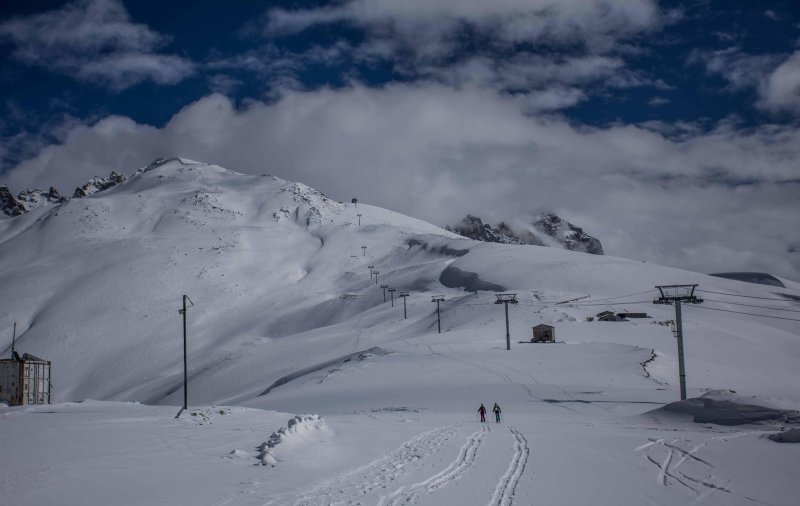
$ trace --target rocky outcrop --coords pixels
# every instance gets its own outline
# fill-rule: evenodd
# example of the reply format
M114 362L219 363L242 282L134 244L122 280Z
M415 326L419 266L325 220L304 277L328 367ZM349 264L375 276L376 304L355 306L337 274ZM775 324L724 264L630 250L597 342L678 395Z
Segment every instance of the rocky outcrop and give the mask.
M21 215L45 204L58 204L70 201L69 197L62 196L58 190L51 186L47 192L37 188L27 189L14 196L7 185L0 185L0 214L12 217ZM95 177L85 184L75 190L72 198L81 198L113 187L126 180L125 176L113 171L106 177Z
M485 223L478 216L468 215L458 225L445 227L447 230L478 241L511 244L521 244L545 246L550 245L560 245L566 249L600 255L604 254L600 240L585 233L583 229L572 224L551 213L546 213L535 217L529 226L512 227L503 222L496 226Z
M106 190L117 185L126 180L125 176L114 171L112 171L109 176L102 177L100 176L92 178L90 181L75 190L72 198L80 198L102 191Z
M509 244L525 244L502 222L497 228L485 223L479 217L468 214L461 223L452 227L446 227L447 230L472 239L484 242L491 242Z
M61 196L57 189L50 187L49 191L45 192L37 188L30 189L20 192L18 196L14 197L6 185L0 185L0 212L8 216L18 216L34 209L45 203L58 204L66 201L66 198Z
M6 185L0 185L0 212L8 216L17 216L27 211L21 202L11 193L9 187Z
M562 243L566 249L600 255L604 254L602 246L598 239L585 233L583 229L572 224L551 213L548 213L543 215L533 223L534 227Z

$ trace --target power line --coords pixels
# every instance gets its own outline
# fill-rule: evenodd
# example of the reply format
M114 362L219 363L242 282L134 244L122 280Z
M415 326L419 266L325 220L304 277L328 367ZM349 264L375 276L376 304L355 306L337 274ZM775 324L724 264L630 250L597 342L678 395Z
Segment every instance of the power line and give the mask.
M792 321L800 321L800 319L790 318L777 316L773 316L758 314L736 311L723 309L698 306L694 306L695 308L710 310L726 312L746 315L777 319L787 320Z
M704 301L709 302L713 302L733 305L751 307L764 309L771 310L781 311L794 312L800 313L800 310L795 309L781 308L766 306L755 305L739 303L709 299L705 298Z
M648 293L655 292L656 290L652 289L646 291L638 292L625 295L616 296L597 299L591 299L587 301L587 303L618 299L638 295L642 295Z
M749 298L767 300L773 300L786 302L791 301L794 299L786 298L773 298L753 296L744 295L728 293L702 290L698 290L698 292L717 294L731 296Z
M653 302L649 300L647 301L623 302L602 303L598 303L572 304L570 305L577 306L603 306L620 305L643 304L649 304Z

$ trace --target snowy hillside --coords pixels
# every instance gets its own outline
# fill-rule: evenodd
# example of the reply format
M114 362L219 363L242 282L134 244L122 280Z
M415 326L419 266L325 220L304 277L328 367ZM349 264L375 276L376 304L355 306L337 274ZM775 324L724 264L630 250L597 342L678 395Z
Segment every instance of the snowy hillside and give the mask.
M44 444L59 475L45 486L24 488L43 473L35 456L0 456L0 470L16 473L2 487L16 490L20 504L45 504L65 493L81 504L532 504L542 497L555 504L685 504L699 499L709 504L790 504L800 491L790 471L800 462L798 445L780 445L760 436L795 423L790 415L732 428L659 414L641 415L678 399L677 350L670 323L676 316L672 305L652 305L657 285L697 283L705 303L682 307L689 397L713 391L736 391L735 402L792 410L800 409L800 284L782 278L783 287L757 285L629 260L552 248L478 242L375 206L337 202L308 187L269 176L245 176L214 165L173 158L151 166L109 188L61 203L48 201L16 216L0 218L0 357L9 357L13 322L17 322L17 350L52 360L54 402L70 404L37 408L0 408L1 446L23 454L25 448ZM193 416L172 419L182 401L182 321L178 311L183 293L189 295L189 406L200 406ZM81 490L69 484L76 478L101 473L111 445L142 462L118 466L123 474ZM495 292L516 292L520 303L509 307L512 351L506 351L504 307L495 303ZM528 344L532 325L554 324L558 344ZM479 403L503 406L503 424L477 424ZM586 321L603 311L647 313L647 318L616 322ZM166 476L178 471L189 494L171 494ZM440 335L431 295L443 295ZM143 490L130 484L137 479L158 483ZM409 292L405 320L400 292ZM166 438L185 442L160 449ZM315 414L284 426L296 414ZM59 426L69 438L47 432ZM90 448L76 456L74 445ZM35 414L50 412L47 422Z

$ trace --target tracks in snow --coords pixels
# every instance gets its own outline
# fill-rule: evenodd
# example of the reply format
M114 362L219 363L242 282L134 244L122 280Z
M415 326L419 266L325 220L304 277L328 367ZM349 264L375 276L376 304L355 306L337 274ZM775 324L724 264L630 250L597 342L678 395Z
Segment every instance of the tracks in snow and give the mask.
M461 478L464 474L476 461L478 449L482 445L484 437L490 430L488 425L483 425L480 430L472 434L461 448L455 460L443 470L424 480L406 487L401 487L391 494L380 498L378 505L383 506L395 506L399 504L416 502L417 498L422 494L431 493Z
M424 480L408 486L401 487L391 494L380 499L378 506L394 506L414 503L424 496L452 483L464 476L476 462L478 457L478 451L487 433L491 432L490 425L484 425L481 430L471 435L461 449L455 460L443 470ZM497 484L488 506L511 506L513 502L517 485L521 479L527 464L530 452L527 439L521 432L512 427L507 427L514 439L512 456L507 469Z
M297 496L293 502L278 498L265 504L292 504L299 506L326 504L362 504L368 496L375 494L401 480L411 467L418 465L428 457L438 453L446 442L455 436L457 431L455 427L446 426L424 432L404 442L384 456L364 465L326 481L320 485Z
M369 504L375 497L379 506L395 506L419 503L436 504L436 497L431 495L460 481L469 487L475 485L468 480L461 479L477 472L473 469L478 463L482 466L498 467L495 462L481 461L481 447L494 440L492 425L486 424L468 436L454 459L442 469L419 481L409 484L401 485L411 474L427 468L431 472L441 460L441 453L447 442L455 437L458 431L457 426L447 426L424 432L404 442L384 456L364 465L333 477L314 487L291 497L275 497L265 505L290 504L297 506L306 506L322 504ZM506 427L513 438L512 453L506 471L499 479L488 506L512 506L516 488L522 477L528 461L530 453L527 440L523 434L513 427ZM470 497L479 491L470 490L464 497Z
M696 455L708 443L704 442L685 449L687 441L676 439L669 441L662 439L652 439L647 443L635 449L644 452L644 457L651 464L658 468L657 483L663 487L668 487L674 483L681 485L684 489L695 497L695 502L703 500L713 493L720 491L724 493L738 495L728 488L731 480L720 477L713 474L714 466L711 462ZM750 501L758 502L752 499L741 496ZM682 465L683 469L679 470Z
M512 504L516 487L521 478L527 463L529 456L529 449L527 440L524 435L513 427L508 427L515 440L514 445L514 449L511 461L507 470L498 483L491 500L488 506L509 506Z

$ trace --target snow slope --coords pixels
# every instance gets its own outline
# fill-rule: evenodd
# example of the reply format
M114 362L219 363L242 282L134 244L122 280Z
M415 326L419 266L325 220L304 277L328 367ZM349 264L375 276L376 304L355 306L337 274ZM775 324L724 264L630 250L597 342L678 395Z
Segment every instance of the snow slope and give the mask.
M490 244L465 239L427 223L372 206L339 203L306 186L267 176L246 176L212 165L175 158L136 174L109 190L0 221L0 354L9 356L12 322L17 321L17 349L53 360L53 393L57 406L0 409L0 448L0 469L9 472L1 487L25 504L47 503L64 494L80 504L155 504L531 504L542 497L555 504L684 504L695 500L713 504L792 504L800 489L788 470L800 463L800 449L760 437L786 424L780 421L726 427L639 415L677 399L677 352L668 321L674 319L674 307L652 304L657 284L698 283L706 303L683 306L688 390L693 398L711 390L734 390L750 403L792 410L799 409L800 284L784 279L785 288L756 285L623 259L534 246ZM195 305L189 308L190 404L207 414L231 408L232 417L213 415L214 426L171 418L182 400L182 321L178 312L184 292ZM322 415L301 437L263 446L294 414ZM102 480L84 489L71 485L73 478L99 476L118 452L148 465L118 463L125 477ZM506 351L503 305L495 305L494 291L516 292L521 303L509 307L512 351ZM601 310L647 312L650 318L618 322L586 321ZM481 425L474 420L479 402L503 406L504 423ZM528 344L531 325L555 324L558 344ZM405 320L401 300L384 303L382 283L409 293ZM444 295L441 335L430 295ZM180 473L182 494L169 492L166 477ZM121 492L136 483L153 484L134 493ZM51 454L43 465L31 448ZM168 441L185 441L176 447L157 448ZM379 272L377 285L370 275L370 264Z

